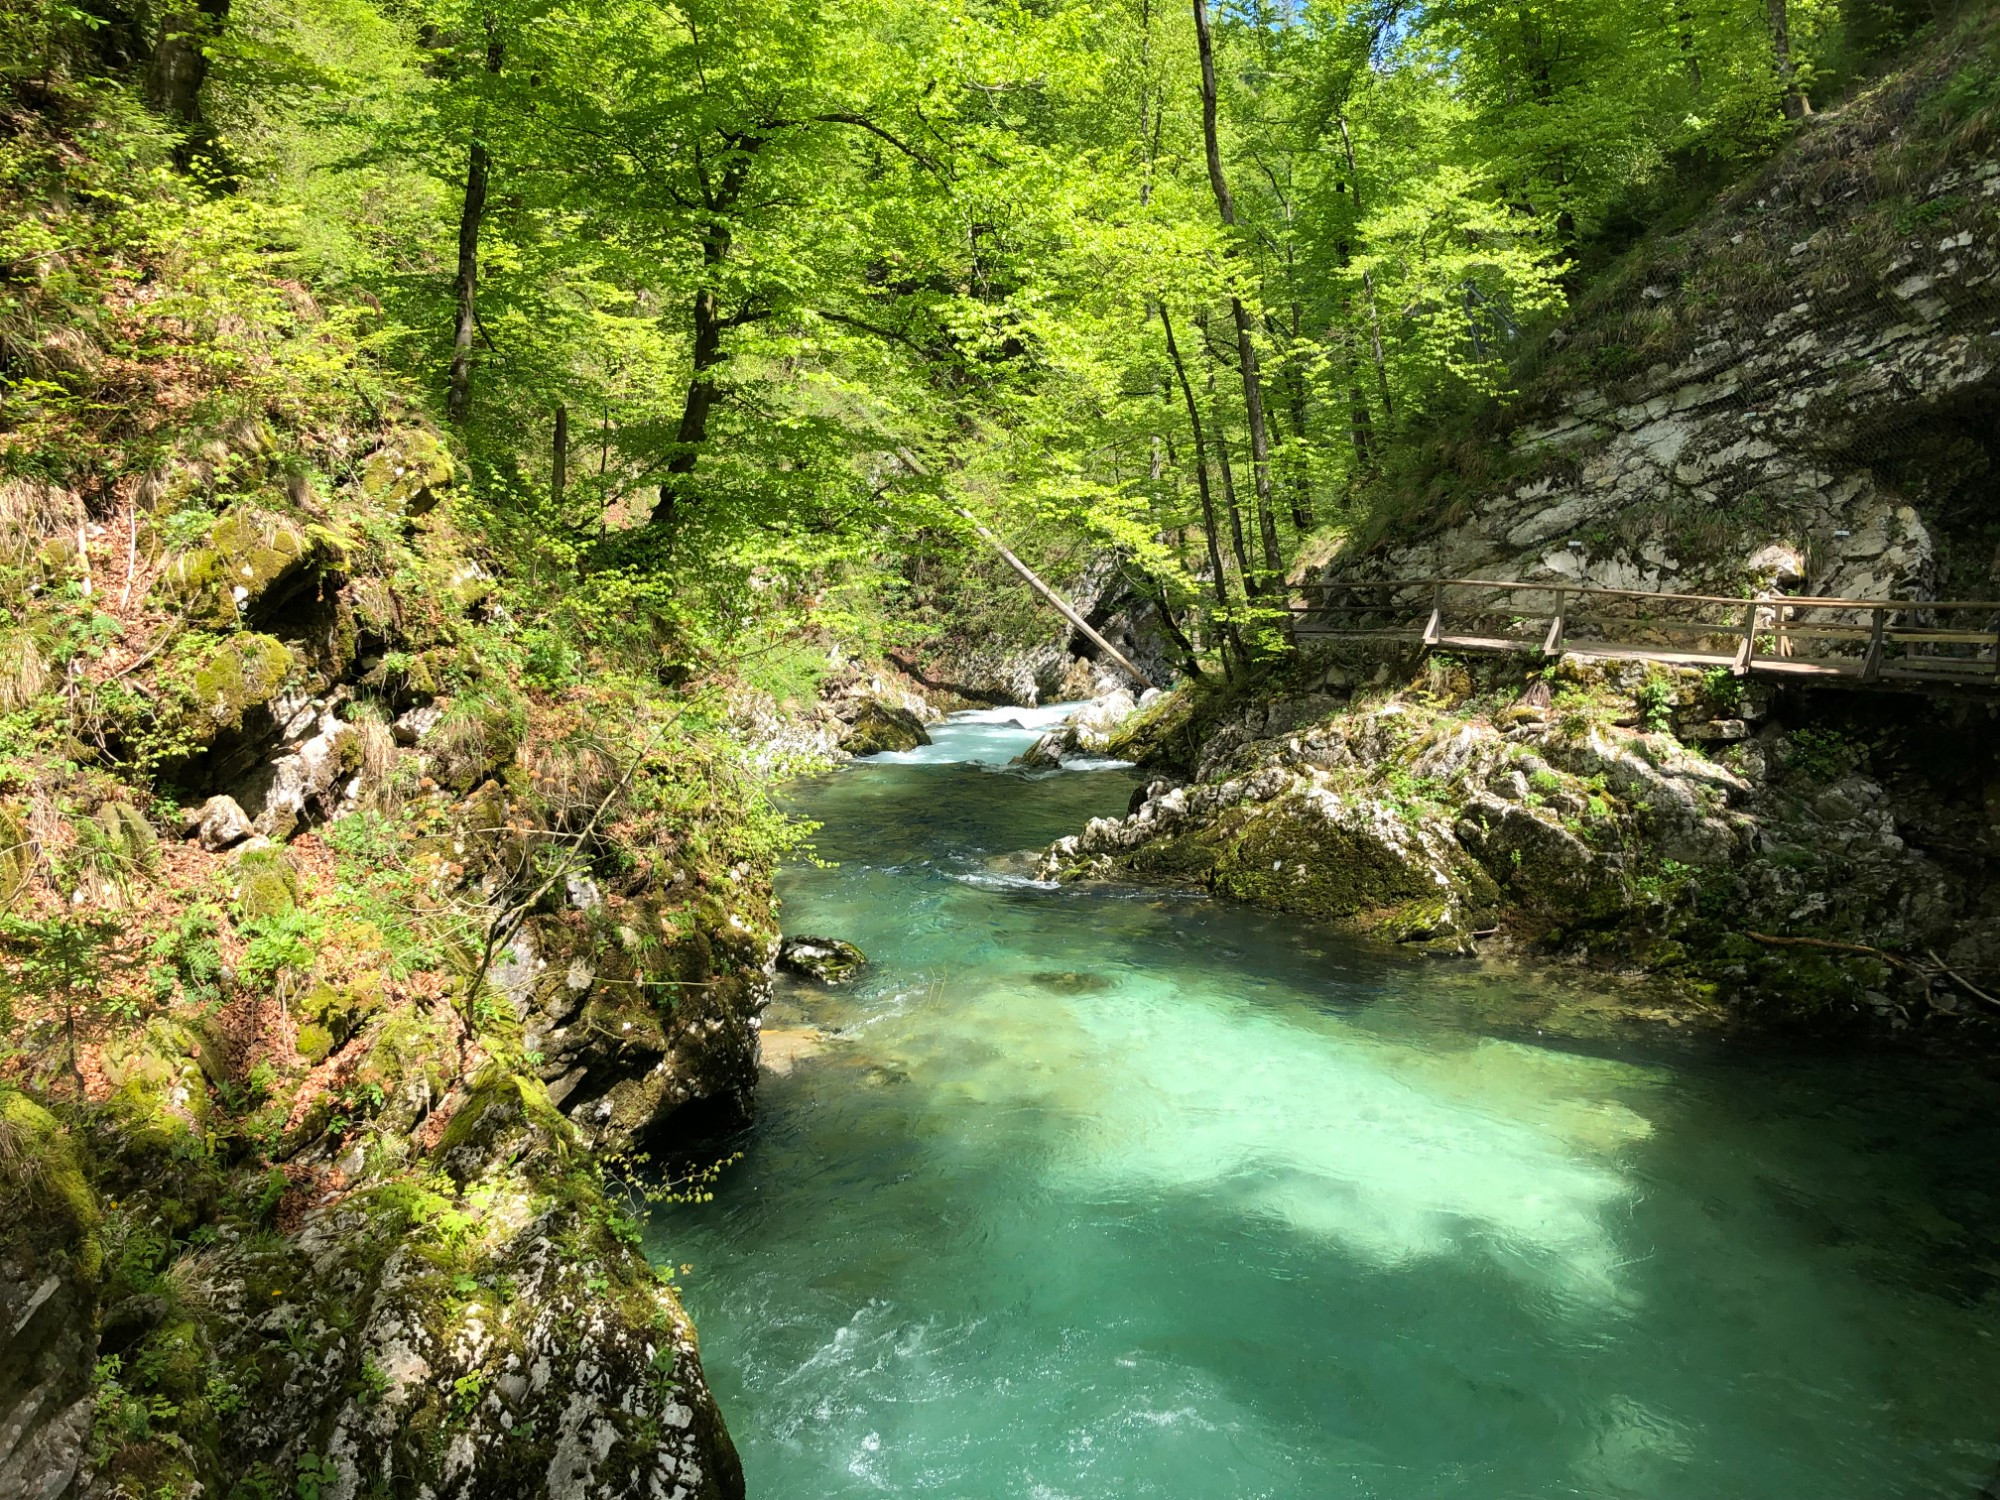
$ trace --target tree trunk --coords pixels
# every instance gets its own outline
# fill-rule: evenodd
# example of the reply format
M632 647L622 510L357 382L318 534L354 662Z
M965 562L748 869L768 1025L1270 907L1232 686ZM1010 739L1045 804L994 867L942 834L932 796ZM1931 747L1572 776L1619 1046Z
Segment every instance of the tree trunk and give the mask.
M1218 610L1227 612L1230 605L1222 559L1215 509L1209 479L1205 438L1197 404L1188 381L1183 359L1179 351L1166 305L1163 301L1159 307L1167 348L1184 400L1195 448L1195 470L1201 503L1205 538L1212 571L1213 590Z
M1694 30L1694 15L1691 7L1684 3L1677 12L1676 18L1686 78L1691 90L1697 94L1702 91L1704 80Z
M554 414L551 492L553 501L559 506L562 501L566 487L568 464L569 432L568 414L566 406L556 406Z
M1208 395L1215 421L1217 454L1226 510L1228 516L1233 554L1236 560L1246 596L1255 598L1260 591L1255 571L1251 567L1245 542L1226 429L1223 423L1215 386L1214 373L1211 365L1206 380Z
M723 362L722 335L732 323L744 321L745 313L729 320L722 312L720 297L714 286L716 272L728 258L734 237L726 216L739 199L762 139L749 138L736 142L738 150L712 191L704 169L702 180L709 217L702 239L704 283L695 293L692 309L691 377L673 447L650 522L670 526L676 519L689 477L696 468L718 391L716 371Z
M1781 84L1781 108L1786 119L1797 120L1811 114L1810 100L1798 83L1796 64L1790 50L1787 0L1767 0L1767 14L1771 35L1775 68Z
M1252 462L1256 509L1267 569L1276 576L1283 573L1272 507L1269 440L1262 393L1259 359L1252 336L1250 317L1240 297L1231 295L1230 304L1235 327ZM1217 91L1212 42L1206 0L1192 0L1201 65L1204 137L1208 172L1219 215L1226 228L1234 229L1236 221L1235 206L1222 165L1217 126Z
M144 80L144 93L148 105L179 123L185 134L174 149L174 160L179 169L186 172L196 158L208 154L214 139L202 113L200 97L209 67L204 46L220 32L228 18L230 0L198 0L194 9L172 9L163 14Z
M1296 530L1302 536L1313 528L1314 521L1310 467L1306 453L1308 399L1304 369L1298 359L1294 357L1286 363L1282 372L1286 388L1292 437L1298 446L1298 453L1292 464L1293 495L1291 513ZM1303 318L1299 305L1295 301L1291 305L1291 346L1295 355L1299 347Z
M1372 273L1363 271L1362 282L1368 320L1372 354L1379 392L1386 419L1394 417L1394 409L1386 374L1386 363ZM1359 225L1363 211L1363 205L1356 158L1348 125L1343 115L1338 119L1354 202L1355 223Z
M448 384L447 416L456 425L463 425L469 415L472 371L472 351L477 329L478 252L491 168L490 154L479 133L483 128L483 111L470 148L459 228L454 341ZM503 45L489 34L485 65L488 74L499 74L503 60Z

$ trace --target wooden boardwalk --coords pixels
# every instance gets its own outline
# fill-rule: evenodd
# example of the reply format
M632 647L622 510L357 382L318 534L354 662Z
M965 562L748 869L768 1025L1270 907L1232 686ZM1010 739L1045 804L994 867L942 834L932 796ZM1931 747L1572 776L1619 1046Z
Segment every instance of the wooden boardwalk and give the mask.
M1304 601L1291 605L1298 640L1403 641L1445 651L1565 654L1722 669L1739 676L1891 687L1927 686L2000 690L2000 601L1881 600L1779 595L1752 599L1596 588L1561 583L1429 578L1338 582L1306 586Z

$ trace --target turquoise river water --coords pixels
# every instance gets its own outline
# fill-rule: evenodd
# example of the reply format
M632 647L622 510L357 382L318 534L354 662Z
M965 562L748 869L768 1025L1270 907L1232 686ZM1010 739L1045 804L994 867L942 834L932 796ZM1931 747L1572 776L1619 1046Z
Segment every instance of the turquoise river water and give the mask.
M679 1264L711 1378L758 1500L894 1495L979 1500L1337 1500L1549 1500L1570 1496L1689 1500L1975 1500L2000 1465L2000 1091L1991 1074L1903 1053L1816 1053L1631 1024L1566 981L1399 954L1299 921L1192 898L1038 887L1022 853L1127 805L1135 774L1117 766L1034 774L1006 767L1051 715L1005 709L958 717L925 750L861 761L815 784L801 801L831 869L801 864L782 881L785 930L847 937L874 960L850 990L785 989L772 1009L759 1117L708 1204L663 1208L649 1229L651 1253Z

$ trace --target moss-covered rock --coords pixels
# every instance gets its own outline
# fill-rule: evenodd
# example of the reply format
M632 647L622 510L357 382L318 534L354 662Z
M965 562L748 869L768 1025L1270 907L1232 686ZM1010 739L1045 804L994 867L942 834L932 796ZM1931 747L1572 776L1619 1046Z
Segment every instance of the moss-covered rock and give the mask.
M455 465L448 449L436 434L422 427L407 427L397 430L366 462L358 484L362 495L371 505L405 514L422 515L437 504L437 493L449 485L455 476Z
M292 910L298 905L299 891L297 872L282 848L274 847L249 847L238 854L234 862L233 878L236 904L245 918L269 918Z
M915 715L906 709L872 699L864 699L859 705L841 745L850 755L863 756L888 751L905 751L932 743L927 731Z
M211 1104L207 1080L199 1060L203 1041L184 1025L158 1017L141 1030L113 1042L102 1053L102 1069L110 1090L107 1109L119 1123L123 1149L128 1156L155 1157L171 1154L185 1142L199 1142L209 1119Z
M0 1087L0 1176L15 1201L33 1205L66 1242L78 1243L95 1230L102 1216L74 1136L46 1109L18 1090Z
M172 561L158 587L196 623L222 627L275 610L306 584L311 573L334 558L331 543L292 521L250 508L234 509L215 524L202 545Z
M513 761L526 734L526 705L518 695L501 685L458 694L451 702L425 742L427 767L438 781L463 796Z
M269 703L276 696L293 668L293 657L286 647L273 637L246 631L223 639L191 673L186 684L191 701L182 723L187 739L196 749L208 746L221 736L241 731L248 713Z

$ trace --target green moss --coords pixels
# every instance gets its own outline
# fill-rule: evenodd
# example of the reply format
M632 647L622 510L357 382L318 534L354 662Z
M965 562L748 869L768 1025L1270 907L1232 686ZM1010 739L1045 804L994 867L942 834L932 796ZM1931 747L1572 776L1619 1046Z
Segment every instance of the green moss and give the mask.
M206 1079L197 1057L202 1043L185 1026L161 1018L148 1023L144 1030L105 1048L102 1070L113 1088L106 1107L119 1124L126 1148L140 1155L164 1155L200 1137L209 1117L210 1103Z
M219 733L240 731L247 712L272 700L292 669L292 655L282 643L265 634L243 633L224 639L193 673L189 687L194 701L191 717L197 743L206 745Z
M52 1114L20 1091L0 1088L0 1175L12 1190L63 1231L64 1238L86 1242L102 1217L75 1141Z
M904 751L931 744L930 736L913 714L895 706L869 700L863 704L842 744L851 755L862 756L889 751Z
M1142 766L1177 763L1188 755L1197 710L1191 689L1183 688L1167 693L1128 717L1111 732L1104 753L1110 758L1126 760Z
M303 573L327 559L329 546L292 522L249 509L232 510L214 525L202 545L172 562L162 580L160 589L187 611L188 618L203 625L232 627L242 615L287 596Z
M296 909L299 895L297 873L282 849L275 848L255 848L242 851L234 861L235 900L244 917L256 918L277 916Z
M517 695L501 686L458 694L428 739L426 747L433 773L440 782L461 794L468 793L489 775L513 761L526 732L526 705Z
M436 504L435 492L448 486L455 476L455 466L449 451L435 434L421 427L399 429L366 463L358 484L363 495L376 506L409 514L422 514Z
M331 1031L323 1026L313 1023L307 1023L298 1028L296 1036L296 1049L310 1064L317 1065L325 1060L335 1047L336 1041Z

